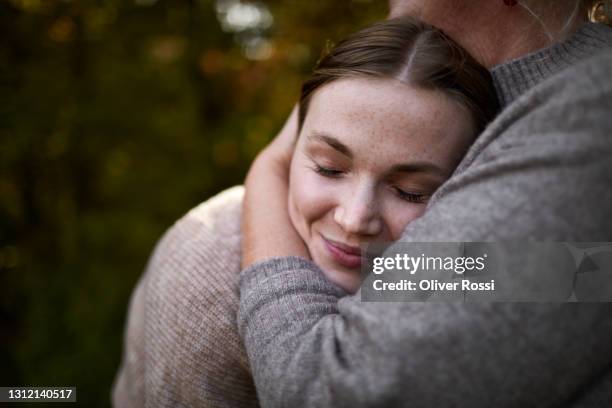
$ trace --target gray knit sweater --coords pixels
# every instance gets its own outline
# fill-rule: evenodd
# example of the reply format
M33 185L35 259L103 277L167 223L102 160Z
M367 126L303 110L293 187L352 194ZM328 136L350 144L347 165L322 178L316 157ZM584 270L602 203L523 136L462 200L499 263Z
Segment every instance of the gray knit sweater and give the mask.
M364 406L407 407L612 407L612 304L509 304L361 303L359 296L344 296L334 285L327 282L315 264L296 257L270 259L241 272L239 329L244 340L262 407L360 407ZM522 240L583 241L612 241L612 28L588 23L565 42L493 69L494 79L504 110L477 140L450 180L435 194L425 215L408 226L402 239L413 242ZM513 268L521 268L521 258L517 256Z

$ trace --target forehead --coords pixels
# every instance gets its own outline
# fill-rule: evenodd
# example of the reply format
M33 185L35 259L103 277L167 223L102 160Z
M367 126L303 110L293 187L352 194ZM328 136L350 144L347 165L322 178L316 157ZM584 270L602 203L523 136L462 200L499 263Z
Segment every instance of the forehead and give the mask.
M362 154L383 159L393 157L404 160L412 158L422 160L426 159L436 161L444 160L457 143L463 144L465 138L471 136L471 119L466 109L440 91L428 90L414 87L392 79L364 78L352 78L338 80L324 86L313 95L301 134L317 133L332 136L348 146L357 155Z
M418 16L417 10L420 2L417 0L388 0L389 14L391 18L400 16L405 15L411 15ZM437 0L435 0L428 0L433 2Z

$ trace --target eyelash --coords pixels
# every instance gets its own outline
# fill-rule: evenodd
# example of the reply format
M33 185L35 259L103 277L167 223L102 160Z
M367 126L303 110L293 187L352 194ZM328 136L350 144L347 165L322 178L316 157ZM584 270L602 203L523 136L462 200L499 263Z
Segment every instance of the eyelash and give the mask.
M400 199L412 203L421 204L426 203L429 196L428 194L424 194L412 193L406 192L396 187L393 187Z
M421 204L426 202L430 195L426 194L412 193L406 192L394 186L393 188L400 199L412 203ZM327 168L315 163L314 170L316 173L328 178L341 178L343 171Z
M342 176L343 172L339 170L332 169L320 166L320 165L315 163L314 171L318 174L328 178L338 178Z

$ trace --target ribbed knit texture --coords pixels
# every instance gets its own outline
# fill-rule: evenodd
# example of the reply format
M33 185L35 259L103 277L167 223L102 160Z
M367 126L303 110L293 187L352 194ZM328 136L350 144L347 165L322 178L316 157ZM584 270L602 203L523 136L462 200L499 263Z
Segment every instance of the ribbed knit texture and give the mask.
M609 32L610 28L600 24L584 24L572 36L565 41L515 60L504 63L495 67L491 71L499 100L503 108L530 89L545 79L588 57L598 50L612 45Z

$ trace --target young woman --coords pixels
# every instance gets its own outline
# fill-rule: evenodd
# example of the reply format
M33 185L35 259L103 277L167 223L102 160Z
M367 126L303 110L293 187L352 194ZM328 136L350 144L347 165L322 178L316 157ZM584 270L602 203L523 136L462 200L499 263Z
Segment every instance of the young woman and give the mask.
M346 292L355 292L359 287L360 245L374 241L397 240L407 224L422 214L431 195L451 174L476 136L496 113L497 102L489 73L443 33L413 19L405 17L379 23L348 37L320 61L311 78L304 83L299 104L288 193L289 223L296 229L312 257L328 279ZM197 207L175 225L160 242L133 296L127 328L124 358L114 390L114 406L252 406L257 404L245 352L239 340L235 318L238 302L238 277L241 259L240 209L243 191L238 187L222 193Z

